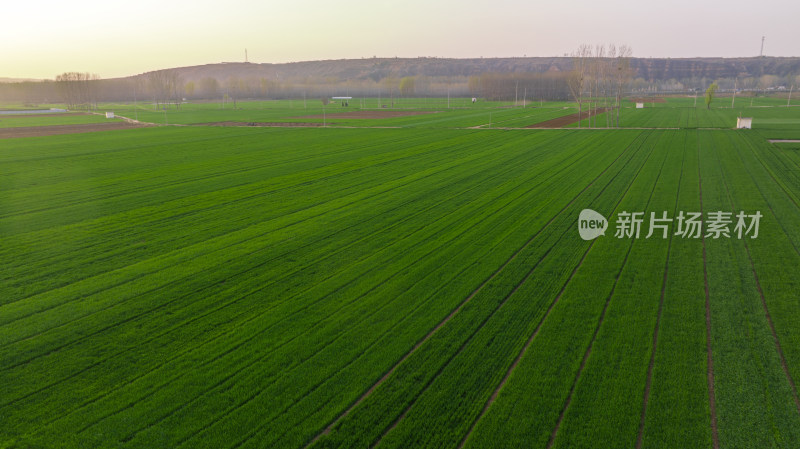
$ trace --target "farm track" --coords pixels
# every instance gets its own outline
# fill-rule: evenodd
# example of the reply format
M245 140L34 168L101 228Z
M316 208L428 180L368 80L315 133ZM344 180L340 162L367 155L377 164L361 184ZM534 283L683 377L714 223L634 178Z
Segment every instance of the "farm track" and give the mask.
M378 119L403 117L437 113L440 111L406 111L384 110L359 110L361 111L345 112L336 112L327 114L327 119ZM324 115L320 114L315 115L299 116L295 118L314 119L322 119Z
M702 247L705 299L706 342L707 358L707 377L709 400L709 405L711 413L711 424L713 445L714 449L719 449L719 444L717 420L716 403L714 385L714 370L711 338L711 321L710 298L708 280L706 241L705 232L702 235ZM698 180L700 209L700 213L704 215L705 211L703 206L702 185L702 179L701 170L698 168ZM698 141L698 167L700 167L700 147Z
M210 126L233 127L319 127L323 125L318 123L298 122L242 122L226 121L224 122L212 122L196 124L192 126Z

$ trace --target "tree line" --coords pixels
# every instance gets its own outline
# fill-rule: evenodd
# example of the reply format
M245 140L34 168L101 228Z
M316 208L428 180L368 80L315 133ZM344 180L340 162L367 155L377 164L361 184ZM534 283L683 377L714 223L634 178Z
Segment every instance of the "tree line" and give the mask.
M575 100L584 109L619 108L622 95L654 96L667 92L703 92L710 83L717 82L721 94L735 88L753 94L780 92L784 85L787 93L794 86L800 86L800 76L792 75L783 76L769 75L728 79L645 80L636 76L631 64L631 51L628 46L600 45L583 45L571 54L571 70L560 70L554 66L543 72L488 72L476 75L440 76L418 75L373 77L352 79L317 76L298 76L291 78L229 76L223 79L208 76L185 80L177 69L156 71L127 78L101 79L95 74L72 72L64 73L49 81L0 83L0 101L32 104L64 103L69 109L92 109L100 102L138 101L152 103L153 107L179 107L184 100L211 100L235 103L242 99L307 99L328 96L343 96L383 98L393 105L396 99L414 97L422 98L473 97L524 104L550 100ZM607 126L617 126L619 118L617 114L606 114Z
M66 72L57 76L55 80L55 87L63 102L70 109L89 109L96 108L98 98L96 84L99 79L99 75L88 73L70 72Z
M597 113L599 108L613 112L609 114L604 114L606 127L619 127L619 113L623 97L629 86L634 74L630 64L632 49L626 45L617 46L613 44L609 45L601 44L593 46L588 44L582 44L572 53L573 63L573 69L567 77L570 95L578 105L579 117L583 117L583 104L587 103L590 111L589 120L590 126L597 127ZM578 127L582 126L579 120Z

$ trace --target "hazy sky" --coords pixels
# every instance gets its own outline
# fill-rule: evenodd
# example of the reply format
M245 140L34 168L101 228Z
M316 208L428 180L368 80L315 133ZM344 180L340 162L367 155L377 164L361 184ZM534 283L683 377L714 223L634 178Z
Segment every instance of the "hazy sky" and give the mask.
M656 2L625 0L559 0L543 2L500 0L404 0L400 1L332 0L257 1L241 0L131 0L83 0L75 2L43 0L6 0L0 16L0 77L50 78L65 71L94 72L105 78L130 75L161 68L243 60L246 47L251 62L284 62L323 59L432 56L449 57L560 56L583 43L628 43L637 57L754 56L760 52L761 35L766 35L765 54L772 56L800 56L800 3L795 0L742 1L738 0L664 0Z

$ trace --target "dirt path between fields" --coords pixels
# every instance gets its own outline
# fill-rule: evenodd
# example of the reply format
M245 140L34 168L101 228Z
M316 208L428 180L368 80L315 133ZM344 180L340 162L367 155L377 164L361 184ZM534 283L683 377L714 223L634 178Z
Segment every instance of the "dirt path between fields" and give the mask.
M635 103L666 103L665 99L661 97L643 97L639 98L631 98L627 99L627 101Z
M5 118L13 118L17 119L22 118L29 118L33 119L43 117L68 117L72 116L93 115L85 112L62 112L64 113L55 112L53 113L47 113L25 114L6 114L0 115L0 117Z
M292 122L246 122L224 121L219 122L214 122L195 124L192 126L211 126L234 127L319 127L324 126L320 123Z
M703 235L702 242L703 269L704 279L705 303L706 340L707 362L707 384L709 392L709 403L711 415L711 427L712 433L713 449L719 449L717 418L715 393L714 372L711 333L710 297L708 281L706 243ZM698 170L700 212L703 213L702 184L702 177Z
M439 111L409 111L387 110L360 110L358 111L339 113L329 113L324 115L324 118L331 119L373 119L394 118L411 116L436 113ZM323 119L323 114L313 115L297 117L295 118L310 119Z
M75 124L71 125L58 125L31 127L0 128L0 139L31 137L85 133L125 129L131 129L141 127L144 125L138 125L122 122L115 122L113 123Z
M564 116L531 125L524 127L527 128L561 128L580 121L580 120L609 111L611 108L597 108L597 109L586 111L582 111L580 115L577 113Z

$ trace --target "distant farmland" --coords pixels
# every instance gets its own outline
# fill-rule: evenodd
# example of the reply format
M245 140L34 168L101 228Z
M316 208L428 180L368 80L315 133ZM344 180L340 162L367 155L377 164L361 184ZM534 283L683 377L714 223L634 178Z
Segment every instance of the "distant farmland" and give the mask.
M185 125L0 140L0 448L519 448L731 448L800 447L800 315L798 269L800 265L800 154L796 143L769 143L770 139L800 140L799 108L695 108L683 97L644 110L624 109L623 126L643 129L514 129L577 113L570 103L530 109L491 103L448 108L442 100L407 105L426 114L334 118L339 106L300 108L297 103L253 103L231 112L209 103L166 112L109 104L107 109L148 122ZM650 213L676 218L680 213L699 212L705 225L697 238L677 234L677 222L647 238ZM586 242L578 233L578 216L586 208L611 220L605 235ZM623 212L644 212L641 237L616 237L614 223ZM735 235L738 212L761 215L757 238ZM731 212L730 236L708 235L709 213ZM102 119L39 117L38 126L94 124ZM247 123L318 123L323 112L326 127L255 127ZM743 111L755 117L753 130L729 130ZM15 117L7 128L38 125ZM243 126L203 126L215 122L236 122Z

